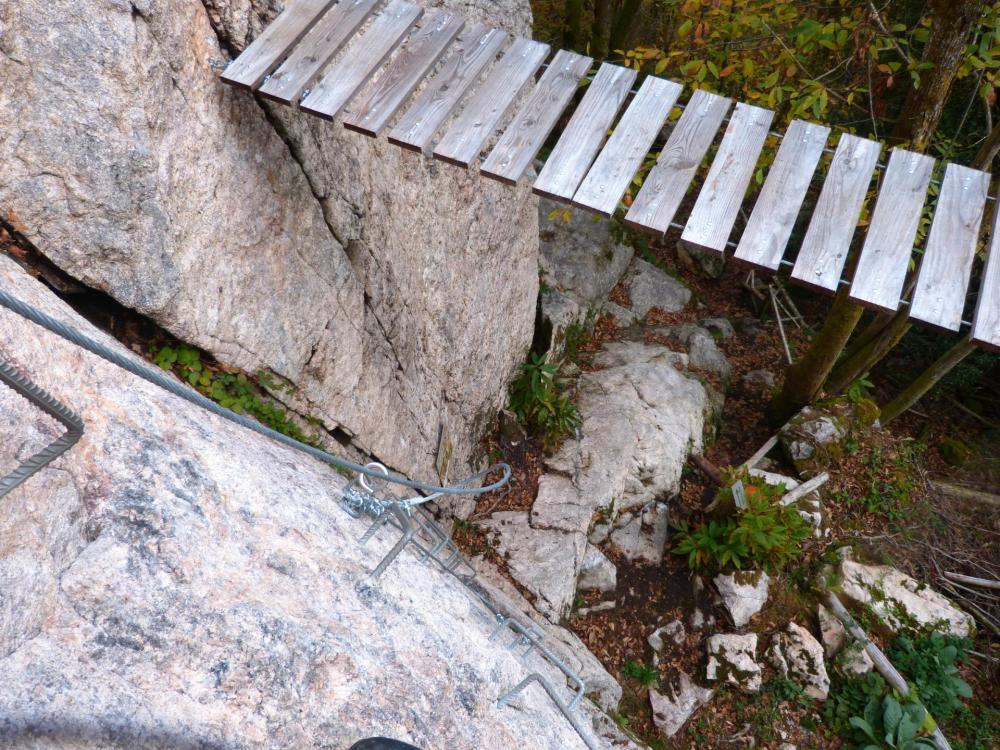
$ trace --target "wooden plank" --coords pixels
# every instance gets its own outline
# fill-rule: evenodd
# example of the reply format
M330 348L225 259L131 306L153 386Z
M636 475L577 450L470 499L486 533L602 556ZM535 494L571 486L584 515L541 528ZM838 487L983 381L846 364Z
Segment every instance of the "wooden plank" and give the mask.
M948 164L942 184L932 224L920 264L919 274L910 312L911 318L948 330L957 332L960 328L989 187L990 174L955 164Z
M690 247L705 251L724 252L737 218L774 115L772 111L740 102L737 104L717 153L681 236L681 242Z
M734 257L758 267L777 271L830 132L830 128L795 119L790 125L783 139L737 247Z
M881 149L880 143L846 134L841 136L792 272L793 278L812 287L833 291L837 288L868 189Z
M482 84L469 99L432 153L435 158L460 166L467 167L477 158L486 142L493 134L502 119L527 82L532 78L550 50L548 45L519 37L488 75Z
M259 89L260 94L270 99L287 104L295 104L317 76L374 10L380 0L343 0L323 16L307 36L293 49L284 62Z
M637 229L662 234L667 231L695 174L732 104L730 99L699 89L694 92L659 156L656 164L646 177L639 192L626 215L625 223Z
M1000 210L995 210L989 249L982 277L978 301L974 317L971 334L973 342L993 350L1000 351Z
M387 136L389 141L402 147L422 152L430 143L434 135L488 65L493 61L509 37L505 32L489 28L483 24L476 24L465 29L451 55Z
M588 86L583 98L551 153L533 186L534 193L557 199L570 200L586 174L606 137L607 133L626 98L637 76L637 71L608 63L603 63L592 81Z
M644 82L574 196L573 203L606 216L613 214L680 94L682 86L672 81L649 76Z
M509 184L516 184L539 151L565 108L576 91L580 80L588 71L592 62L592 58L561 49L554 57L536 85L481 167L482 173Z
M293 0L227 68L221 77L225 83L249 90L255 90L268 74L279 66L286 53L303 38L317 20L334 4L335 0Z
M403 0L391 0L388 6L375 18L370 26L355 42L340 61L326 73L300 105L304 111L332 120L401 42L407 33L420 17L424 9Z
M363 99L352 107L352 114L343 122L347 128L372 136L377 135L401 105L417 87L425 74L433 67L464 26L464 20L452 12L434 11L425 21L421 28L412 35Z
M879 189L879 194L854 276L850 293L851 298L885 311L896 311L902 293L934 163L932 157L894 148Z

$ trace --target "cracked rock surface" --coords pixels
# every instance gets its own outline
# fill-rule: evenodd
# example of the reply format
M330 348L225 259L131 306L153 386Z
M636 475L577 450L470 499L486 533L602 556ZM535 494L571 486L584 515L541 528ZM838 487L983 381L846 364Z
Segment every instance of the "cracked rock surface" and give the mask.
M0 309L0 354L82 415L87 429L81 441L60 459L4 498L0 535L0 739L33 737L41 727L59 748L296 747L345 748L364 736L392 736L429 749L535 748L547 750L582 747L577 735L551 702L530 686L509 709L496 708L497 696L537 669L562 690L559 674L538 657L488 638L496 622L458 582L405 551L375 586L366 577L395 539L382 531L364 548L356 542L368 524L347 515L337 505L344 479L330 467L193 407ZM7 389L0 387L0 473L60 434L62 430ZM8 260L0 256L0 287L98 339L113 344ZM598 747L611 748L608 722L588 700L579 713L584 726L602 725ZM557 647L564 656L575 644L568 634ZM574 664L597 662L586 652ZM603 687L613 704L614 682Z
M223 85L210 65L238 52L282 10L281 0L9 0L0 5L0 165L0 216L65 272L151 318L177 336L246 371L270 370L298 388L289 406L343 432L357 448L425 481L436 477L435 458L443 429L452 443L451 479L464 477L485 422L502 404L508 379L522 360L532 338L537 290L538 205L527 189L513 189L278 105L258 103L250 94ZM530 30L530 6L522 0L466 3L452 0L444 5L517 34Z

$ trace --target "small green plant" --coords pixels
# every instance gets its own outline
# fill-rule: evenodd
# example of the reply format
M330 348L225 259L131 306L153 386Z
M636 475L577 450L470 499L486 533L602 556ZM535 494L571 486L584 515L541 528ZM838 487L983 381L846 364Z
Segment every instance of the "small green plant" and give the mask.
M657 668L651 665L641 664L630 660L625 663L622 668L623 674L636 680L644 687L651 687L656 685L659 681L659 672Z
M868 372L860 377L848 386L846 390L846 395L851 402L856 404L864 399L869 398L870 391L874 388L874 384L868 378Z
M577 406L563 393L563 387L558 377L558 365L548 362L547 355L532 354L528 362L521 364L521 373L511 385L509 407L525 425L536 431L547 445L551 444L572 433L581 422Z
M810 536L811 529L807 521L800 516L794 505L782 505L778 500L784 492L784 487L768 485L763 479L753 476L743 476L746 504L745 508L735 508L734 514L720 519L712 519L691 528L685 523L678 524L678 542L673 550L675 554L686 556L690 567L707 572L716 572L731 567L738 570L750 565L777 572L798 554L800 543ZM732 496L731 488L723 488L717 498L717 502L724 502Z
M153 349L151 353L155 364L163 369L171 371L207 397L227 408L241 414L248 414L270 428L302 442L313 444L286 412L271 401L262 397L262 389L242 372L232 372L206 365L199 350L187 344L179 343ZM272 379L265 373L261 373L257 380L261 385L272 389L276 387Z
M894 640L888 651L889 660L914 683L920 699L934 718L939 721L946 720L963 707L960 698L971 699L973 694L971 687L959 674L957 663L963 663L967 658L966 651L971 645L971 640L934 632L930 636L914 639L902 634Z
M903 520L912 504L919 487L919 463L924 447L911 442L904 442L888 449L878 445L873 446L864 460L863 473L859 478L866 489L862 495L855 495L842 491L836 494L835 499L842 503L895 522Z
M858 743L857 750L882 750L887 747L896 750L920 750L924 748L936 748L935 744L920 733L933 731L934 723L923 706L919 702L909 701L902 703L891 695L886 695L881 702L872 699L867 705L863 716L852 716L849 721L850 725L854 730L854 738Z
M823 711L825 721L837 734L847 734L850 730L849 720L853 716L862 715L870 701L881 701L888 691L888 686L884 679L876 672L870 672L862 676L848 677L834 671L831 681L831 689Z

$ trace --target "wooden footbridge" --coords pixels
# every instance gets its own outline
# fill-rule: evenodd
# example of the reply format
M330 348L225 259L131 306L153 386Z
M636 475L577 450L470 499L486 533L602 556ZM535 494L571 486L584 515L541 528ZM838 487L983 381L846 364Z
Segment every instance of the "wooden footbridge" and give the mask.
M561 49L550 57L550 46L464 20L448 10L427 10L402 0L290 0L287 8L225 69L223 81L328 120L339 118L347 128L374 137L386 132L391 143L514 185L523 178L558 123L569 120L532 185L536 193L608 216L613 214L680 100L682 85L650 75L633 91L637 71L603 62L572 111L576 93L593 59ZM969 325L974 343L1000 350L1000 228L995 221L971 322L963 319L988 196L989 174L947 163L910 301L902 299L935 163L931 157L895 148L882 166L880 143L845 133L839 137L795 260L783 257L831 133L828 127L795 120L788 128L739 239L730 240L774 117L768 110L696 89L690 97L624 218L629 226L659 235L674 227L688 246L719 254L733 248L735 259L769 272L790 265L792 280L827 293L848 284L851 298L875 309L893 312L906 303L912 319L954 332ZM848 253L875 170L883 170L880 189L852 281L843 280ZM684 224L677 221L677 211L724 123L726 128L693 207Z

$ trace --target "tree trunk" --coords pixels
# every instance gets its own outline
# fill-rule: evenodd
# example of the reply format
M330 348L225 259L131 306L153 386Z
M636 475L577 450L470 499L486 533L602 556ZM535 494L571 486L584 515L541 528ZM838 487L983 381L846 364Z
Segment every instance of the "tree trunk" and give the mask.
M904 307L889 319L888 324L883 327L881 331L855 352L848 355L832 371L825 385L826 391L831 394L839 393L869 370L889 352L902 338L910 328L908 307Z
M849 300L847 287L840 287L822 329L813 340L807 353L788 368L783 388L769 406L768 417L772 425L777 426L782 424L803 406L809 403L815 398L848 340L863 312L863 308Z
M909 143L911 149L922 152L929 146L940 119L968 41L985 7L983 0L931 0L932 23L929 37L922 54L922 62L929 63L934 67L922 72L920 86L911 90L906 99L892 135L892 141Z
M880 418L883 426L908 409L924 395L945 375L956 365L974 351L975 347L971 341L971 334L968 334L957 343L923 372L894 399L882 409Z
M965 45L977 25L984 6L983 0L931 0L933 19L930 34L921 59L934 66L923 74L920 87L909 92L893 134L893 140L908 142L914 151L924 151L930 143L938 124L964 53ZM823 326L806 355L788 370L783 388L769 408L769 418L774 423L790 416L813 399L823 386L864 312L861 306L849 301L845 289L841 287ZM865 347L864 363L869 367L876 362L899 340L906 330L894 317L889 326ZM844 370L838 380L838 384L850 374ZM826 390L832 393L838 391L831 387Z
M619 49L626 50L633 25L642 4L640 0L624 0L615 15L610 34L608 45L611 50Z
M590 40L589 55L598 61L606 59L609 53L609 47L608 42L610 33L611 13L611 0L595 0L594 11L594 18Z
M565 23L563 31L562 47L573 50L579 50L579 46L582 39L582 20L584 8L584 4L583 0L566 0L565 7Z

